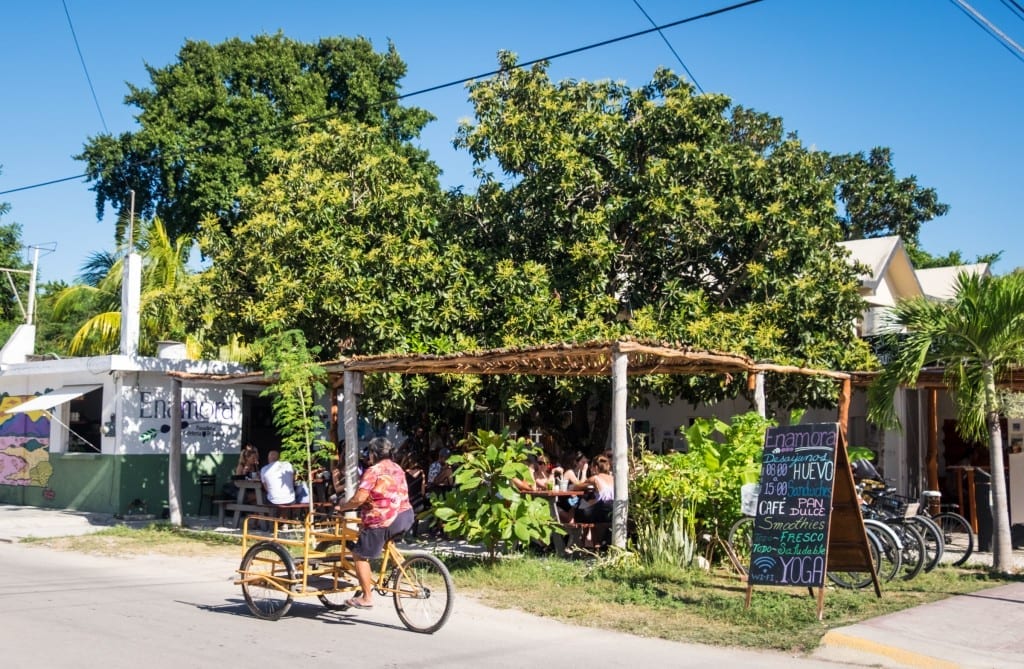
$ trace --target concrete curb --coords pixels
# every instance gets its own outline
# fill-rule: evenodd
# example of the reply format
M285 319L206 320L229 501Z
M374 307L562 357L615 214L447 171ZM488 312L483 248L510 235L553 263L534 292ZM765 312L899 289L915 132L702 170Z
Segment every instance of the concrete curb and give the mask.
M959 664L927 655L877 642L866 638L853 636L832 630L826 633L822 639L819 648L813 653L815 657L841 662L865 663L865 660L876 660L878 666L904 668L909 667L923 669L958 669Z

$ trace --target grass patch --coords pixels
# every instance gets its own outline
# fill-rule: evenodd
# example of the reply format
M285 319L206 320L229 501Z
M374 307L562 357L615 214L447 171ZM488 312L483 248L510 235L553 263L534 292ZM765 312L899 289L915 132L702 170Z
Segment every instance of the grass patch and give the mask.
M23 538L20 542L57 549L109 556L123 556L157 554L179 555L183 557L223 556L238 560L241 541L239 537L207 531L176 527L166 523L153 523L140 527L118 525L85 535L53 538Z
M825 593L824 620L816 620L816 600L801 588L755 587L749 611L744 609L746 585L724 570L706 572L668 567L647 567L626 556L579 560L521 555L491 563L477 558L442 555L456 582L457 592L498 608L513 608L578 625L615 630L647 637L723 646L764 648L803 654L814 649L827 630L956 595L1021 580L1022 576L996 577L983 568L940 568L909 581L883 583L883 597L877 599L871 589L852 591L831 587ZM118 526L85 536L30 540L33 544L59 549L114 556L158 554L223 558L233 568L240 556L240 537L173 527L161 522L139 528Z
M872 590L851 591L830 587L825 592L824 621L817 620L815 599L803 588L755 587L749 611L744 609L746 585L726 573L650 568L634 564L605 565L600 561L568 561L557 558L527 558L488 565L469 559L447 561L460 591L474 596L490 606L519 608L528 612L576 624L677 641L726 646L773 649L790 652L810 652L828 630L936 600L1005 583L982 570L943 568L908 582L883 584L883 598L876 598Z

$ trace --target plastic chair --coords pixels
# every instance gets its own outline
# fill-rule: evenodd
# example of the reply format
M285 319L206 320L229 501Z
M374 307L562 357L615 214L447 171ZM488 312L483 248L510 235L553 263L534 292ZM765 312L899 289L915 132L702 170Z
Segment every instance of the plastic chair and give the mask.
M203 504L208 498L209 502L209 514L213 514L214 501L217 495L216 476L211 474L204 474L199 476L198 481L200 498L197 511L197 515L202 515Z

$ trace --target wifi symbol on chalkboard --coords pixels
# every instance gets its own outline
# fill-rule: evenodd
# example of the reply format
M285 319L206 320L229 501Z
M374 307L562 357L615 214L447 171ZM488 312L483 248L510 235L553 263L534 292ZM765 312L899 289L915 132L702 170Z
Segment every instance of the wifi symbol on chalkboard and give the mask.
M762 556L757 558L753 562L753 566L762 573L766 573L772 570L775 565L775 559L769 556Z

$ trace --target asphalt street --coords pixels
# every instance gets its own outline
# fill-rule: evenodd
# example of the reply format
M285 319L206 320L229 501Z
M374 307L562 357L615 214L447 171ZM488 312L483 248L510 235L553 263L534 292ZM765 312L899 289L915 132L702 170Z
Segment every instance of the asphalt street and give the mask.
M258 669L320 659L363 667L558 667L628 666L801 668L842 666L1024 668L1024 581L963 595L829 631L812 657L677 643L564 624L513 609L492 609L458 594L449 624L432 636L406 631L389 602L381 599L372 611L327 612L315 599L299 599L285 618L273 623L252 617L233 578L236 564L210 558L138 557L104 557L64 552L19 543L20 538L84 534L117 522L105 515L0 505L0 640L6 667L65 667L101 664L111 669L144 665L148 668L250 666ZM1024 566L1024 555L1017 551L1016 562Z

